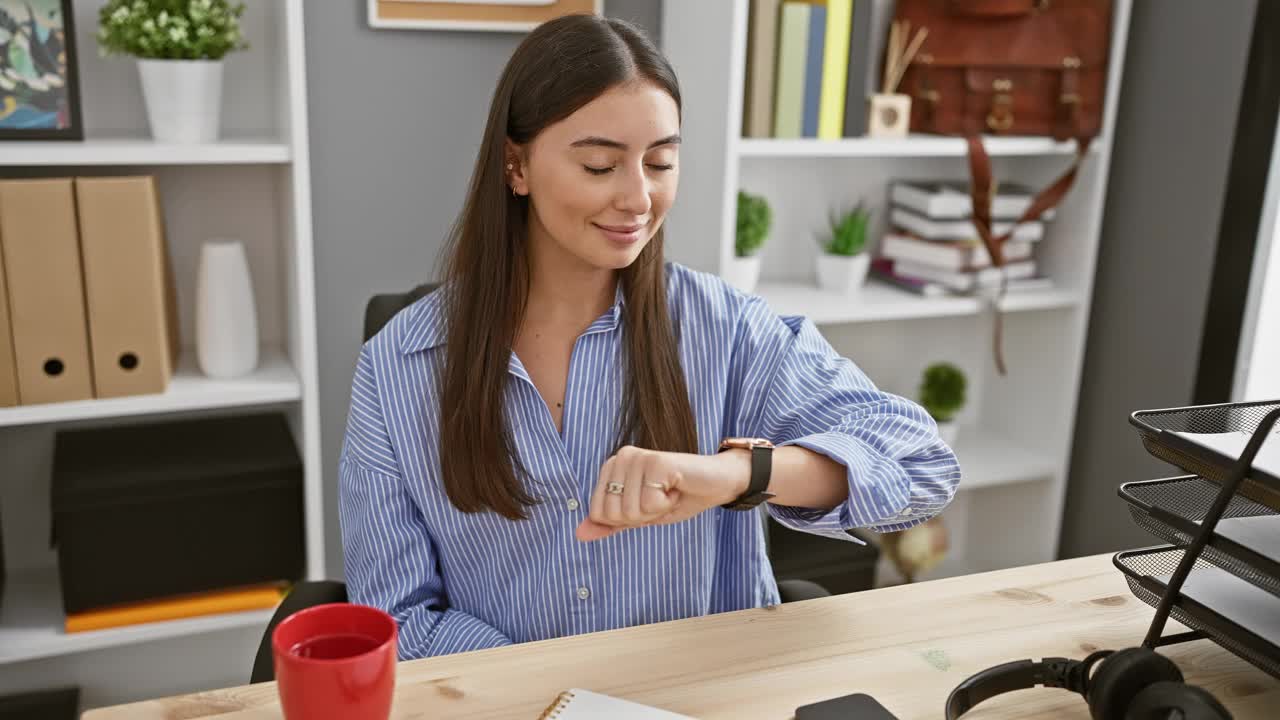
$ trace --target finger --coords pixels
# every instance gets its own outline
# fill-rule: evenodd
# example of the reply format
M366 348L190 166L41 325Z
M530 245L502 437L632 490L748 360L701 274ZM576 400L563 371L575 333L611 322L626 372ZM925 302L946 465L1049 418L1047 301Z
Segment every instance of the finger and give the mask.
M593 491L590 503L588 518L597 523L605 523L605 489L612 475L613 468L616 463L616 457L611 457L602 466L599 478Z
M672 503L671 510L657 519L653 523L664 525L682 522L689 519L698 514L701 510L693 501L685 502L686 498L678 489L668 492L668 497Z
M650 519L641 511L641 496L648 467L654 456L633 453L625 466L625 479L626 487L621 499L622 511L622 524L632 526L643 524Z
M607 488L609 484L625 483L626 479L627 465L626 458L620 455L614 457L608 477L604 482L606 489L604 495L602 513L598 521L605 525L618 526L624 524L622 508L622 496L618 494L607 492Z
M673 504L670 494L670 490L674 482L671 476L660 466L650 466L644 477L641 499L641 506L643 514L650 519L662 516L672 510Z
M612 527L595 522L589 519L584 519L575 530L575 535L578 540L584 542L589 542L602 539L621 531L621 528Z

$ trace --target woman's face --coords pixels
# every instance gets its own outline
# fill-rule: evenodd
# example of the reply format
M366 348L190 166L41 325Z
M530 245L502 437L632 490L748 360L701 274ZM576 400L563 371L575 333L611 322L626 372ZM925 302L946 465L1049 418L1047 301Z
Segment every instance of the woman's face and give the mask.
M513 147L514 167L510 172L511 187L531 200L530 232L534 243L550 242L553 249L596 269L620 269L631 264L660 227L677 191L678 175L679 116L675 100L663 90L649 82L635 82L614 87L563 120L547 127L522 149Z

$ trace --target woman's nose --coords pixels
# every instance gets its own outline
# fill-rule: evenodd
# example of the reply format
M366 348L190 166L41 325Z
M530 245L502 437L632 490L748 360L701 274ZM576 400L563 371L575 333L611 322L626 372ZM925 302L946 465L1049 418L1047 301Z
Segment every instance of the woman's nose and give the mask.
M620 210L636 216L648 214L652 204L650 196L650 183L642 167L637 170L632 170L620 175L620 185L615 200L615 206Z

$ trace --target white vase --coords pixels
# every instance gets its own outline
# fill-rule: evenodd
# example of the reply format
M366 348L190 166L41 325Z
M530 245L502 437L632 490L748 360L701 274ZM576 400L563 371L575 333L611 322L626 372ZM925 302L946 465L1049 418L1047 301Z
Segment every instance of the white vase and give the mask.
M196 345L199 367L206 376L224 379L242 376L257 368L259 356L258 324L253 290L244 245L238 241L211 241L202 245L196 287Z
M816 267L819 285L824 291L845 295L856 294L863 286L869 267L870 257L868 253L864 252L854 256L846 256L824 253L818 254Z
M165 60L139 59L138 65L152 136L158 142L189 144L216 142L219 135L222 87L222 62L202 60Z
M756 255L745 257L733 257L730 261L723 274L724 280L732 286L746 293L753 293L757 285L761 266L760 257Z
M957 440L959 427L958 423L953 420L952 421L938 422L937 424L940 437L947 445L953 448Z

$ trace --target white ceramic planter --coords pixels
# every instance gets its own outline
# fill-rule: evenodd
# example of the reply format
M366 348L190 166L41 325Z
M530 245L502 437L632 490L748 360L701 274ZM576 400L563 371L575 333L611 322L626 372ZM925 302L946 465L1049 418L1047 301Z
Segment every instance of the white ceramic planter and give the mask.
M937 423L940 437L947 445L953 448L957 440L959 427L958 423L953 420L951 421Z
M244 247L239 241L212 241L202 245L196 288L196 348L200 369L208 376L216 378L232 378L245 375L257 368L259 357L259 342L255 300Z
M863 285L869 269L870 253L864 252L854 256L845 256L822 253L818 255L816 267L819 286L826 292L848 295L857 293Z
M756 255L747 257L735 257L731 259L723 274L723 279L732 286L747 293L754 293L759 278L761 265L760 257Z
M220 123L223 65L222 61L168 60L139 59L138 65L152 136L158 142L186 144L210 143L218 140Z

